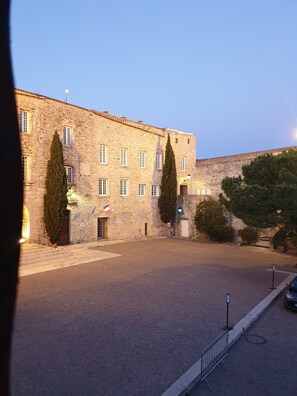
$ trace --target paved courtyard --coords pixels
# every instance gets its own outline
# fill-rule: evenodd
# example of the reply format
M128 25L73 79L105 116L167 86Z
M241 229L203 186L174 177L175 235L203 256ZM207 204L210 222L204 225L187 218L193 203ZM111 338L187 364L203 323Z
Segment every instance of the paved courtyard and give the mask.
M231 293L230 314L230 323L235 324L269 293L271 285L271 266L276 264L275 285L287 278L287 272L296 272L297 258L274 252L264 248L244 247L166 238L117 244L106 246L94 245L92 250L111 253L110 257L102 260L21 277L15 324L12 369L12 381L13 395L106 395L146 395L151 396L160 395L199 358L202 349L218 335L226 323L225 293Z

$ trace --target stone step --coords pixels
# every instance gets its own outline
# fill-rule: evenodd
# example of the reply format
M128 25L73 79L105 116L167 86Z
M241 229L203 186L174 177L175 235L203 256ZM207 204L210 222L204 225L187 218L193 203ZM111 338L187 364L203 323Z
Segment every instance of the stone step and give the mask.
M40 245L31 244L25 245L25 244L21 246L20 263L22 265L31 264L55 260L59 258L64 258L68 256L72 256L72 253L70 251L66 251L60 247L51 247Z

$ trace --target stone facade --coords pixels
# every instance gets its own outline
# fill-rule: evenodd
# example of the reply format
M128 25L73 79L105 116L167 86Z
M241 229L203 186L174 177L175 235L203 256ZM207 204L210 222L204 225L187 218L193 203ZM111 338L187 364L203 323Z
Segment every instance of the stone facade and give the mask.
M272 153L276 155L283 151L291 149L297 150L296 146L278 149L274 149L256 152L207 159L197 160L195 168L192 171L191 179L188 183L188 188L190 192L189 196L183 197L183 202L184 214L189 223L189 236L194 237L197 235L194 222L194 215L197 204L208 197L211 197L218 200L220 192L222 194L221 183L225 177L236 177L242 174L241 170L243 166L248 164L255 158L261 155ZM244 226L243 222L231 215L228 222L237 230L243 228Z
M191 168L195 168L196 154L196 135L165 128L158 128L138 122L129 121L123 117L112 116L106 112L98 112L32 93L16 90L17 105L20 116L20 133L25 169L24 184L25 201L24 210L24 235L29 241L43 243L45 234L43 218L43 198L45 191L45 179L53 134L57 130L63 143L64 161L73 179L69 184L69 208L70 213L69 228L70 243L92 242L98 238L115 239L125 239L166 235L166 226L160 222L157 203L160 187L167 135L170 134L177 165L177 173L179 180L183 180ZM99 179L101 184L101 194L99 194ZM67 142L66 133L70 134ZM183 171L180 165L183 161Z
M196 160L196 135L167 128L160 128L111 115L107 112L100 112L79 107L68 103L20 90L16 90L16 98L20 121L20 133L23 155L25 200L24 205L23 233L25 238L32 242L44 243L46 239L43 218L43 198L45 191L45 179L53 134L57 130L63 143L64 159L69 178L68 204L69 216L69 243L91 242L100 239L127 239L168 235L168 228L159 220L158 201L167 137L169 133L175 155L178 181L178 204L182 209L182 214L177 216L176 229L177 236L196 237L194 218L197 203L210 196L217 200L221 189L221 180L227 176L239 176L243 165L247 164L257 156L267 153L277 153L288 148L200 160ZM241 229L242 223L237 219L232 219L232 225Z

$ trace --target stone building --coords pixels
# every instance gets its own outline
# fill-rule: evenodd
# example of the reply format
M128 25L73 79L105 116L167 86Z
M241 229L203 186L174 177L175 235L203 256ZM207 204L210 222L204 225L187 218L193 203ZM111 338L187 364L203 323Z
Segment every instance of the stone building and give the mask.
M201 160L196 160L196 135L167 128L161 128L111 115L107 112L100 112L84 108L37 94L16 89L16 97L19 119L23 161L24 187L23 235L26 240L39 243L47 243L43 218L43 198L45 191L45 179L53 134L57 130L63 145L64 158L68 184L68 218L65 224L60 244L90 242L99 239L126 239L167 235L168 229L159 219L158 202L167 137L169 133L175 155L178 181L178 205L183 212L177 216L176 229L177 236L195 237L196 233L193 220L197 203L209 196L217 199L220 192L221 180L226 176L238 176L243 166L259 155L271 152L279 152L288 148ZM234 218L235 226L240 227L240 222Z
M167 231L166 226L160 222L157 205L160 187L167 137L169 133L175 154L178 178L181 185L191 170L195 168L196 158L196 135L165 128L157 128L140 122L134 122L122 117L113 116L108 113L85 109L68 103L16 89L16 97L19 121L23 160L24 186L24 203L23 236L31 242L46 243L46 238L43 217L43 198L45 191L45 179L53 133L57 131L62 141L68 185L69 218L64 231L63 243L77 243L94 241L98 239L125 239L165 235Z
M241 170L243 166L248 164L258 156L271 153L276 155L283 151L291 149L297 150L296 146L288 147L235 155L206 159L196 160L195 168L191 172L191 179L187 182L189 194L185 196L179 197L181 205L183 205L184 213L184 217L187 224L184 228L180 227L179 229L180 235L196 237L196 231L194 221L194 216L197 204L208 197L218 200L220 192L222 194L221 183L226 176L232 177L236 177L242 174ZM244 225L242 221L230 215L230 224L237 230L244 227Z

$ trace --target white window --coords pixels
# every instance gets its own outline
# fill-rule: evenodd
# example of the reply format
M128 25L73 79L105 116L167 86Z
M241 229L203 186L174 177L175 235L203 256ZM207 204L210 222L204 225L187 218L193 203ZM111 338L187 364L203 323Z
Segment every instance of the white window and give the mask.
M146 185L144 184L139 184L138 189L138 195L141 196L145 196L146 189Z
M107 147L104 145L100 145L99 150L99 162L102 164L106 164L107 162Z
M69 127L64 127L63 130L63 145L71 146L72 144L72 129Z
M128 194L128 180L126 179L121 179L120 182L120 195L123 196L127 196Z
M128 149L126 148L121 148L120 158L120 162L121 166L127 166L128 164Z
M139 164L140 168L145 168L146 164L146 152L144 151L140 151L139 154Z
M99 195L103 196L107 195L107 179L99 179Z
M202 189L198 189L197 191L197 195L211 195L211 189L207 189L203 188Z
M161 170L162 168L162 154L160 153L156 153L156 169Z
M157 185L152 185L151 194L153 196L159 196L159 186Z
M27 182L30 181L30 158L27 156L22 156L22 164L23 178L23 182Z
M74 182L74 174L73 167L71 166L65 166L65 170L67 179L67 184L70 185L68 184L73 184Z
M182 156L181 159L181 171L185 171L187 166L187 158L186 156Z
M29 130L28 126L29 116L29 112L27 111L21 110L19 116L19 124L20 132L22 132L27 133Z

